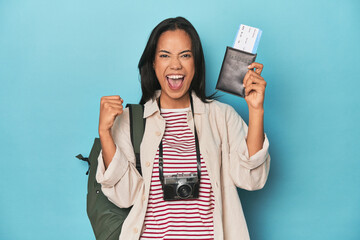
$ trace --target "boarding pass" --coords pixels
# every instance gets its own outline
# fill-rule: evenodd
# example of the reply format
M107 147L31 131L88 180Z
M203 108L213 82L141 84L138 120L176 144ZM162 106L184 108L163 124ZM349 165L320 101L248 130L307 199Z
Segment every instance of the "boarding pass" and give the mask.
M233 48L234 48L251 53L256 54L257 50L262 33L260 29L242 24L240 26L234 42Z

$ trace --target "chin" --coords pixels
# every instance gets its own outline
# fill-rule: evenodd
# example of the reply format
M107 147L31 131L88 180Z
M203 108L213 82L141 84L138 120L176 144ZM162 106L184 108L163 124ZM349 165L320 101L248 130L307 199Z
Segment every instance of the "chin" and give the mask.
M185 91L181 91L181 92L172 93L168 94L171 98L176 99L180 99L184 97L189 92Z

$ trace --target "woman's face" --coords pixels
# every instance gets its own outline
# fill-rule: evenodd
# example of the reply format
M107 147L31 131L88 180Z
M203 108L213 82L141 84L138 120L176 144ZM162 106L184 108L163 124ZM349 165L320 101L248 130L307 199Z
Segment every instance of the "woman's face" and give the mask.
M161 106L164 108L181 108L189 106L189 95L187 94L195 72L194 58L192 51L192 44L190 36L183 30L178 29L173 31L169 30L161 34L158 41L153 66L162 91L161 96Z

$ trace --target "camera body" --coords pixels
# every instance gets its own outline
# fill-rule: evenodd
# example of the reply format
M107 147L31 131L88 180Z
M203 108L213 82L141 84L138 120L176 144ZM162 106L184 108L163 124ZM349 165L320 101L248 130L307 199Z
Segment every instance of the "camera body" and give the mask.
M197 173L179 173L177 174L176 174L164 176L164 183L162 187L163 189L164 196L164 200L169 201L173 200L192 199L197 199L199 196L199 181Z

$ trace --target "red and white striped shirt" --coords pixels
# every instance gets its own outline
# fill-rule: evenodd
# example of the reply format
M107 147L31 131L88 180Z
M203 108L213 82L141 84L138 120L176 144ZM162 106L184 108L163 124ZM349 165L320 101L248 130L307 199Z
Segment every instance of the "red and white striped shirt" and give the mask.
M214 197L209 177L205 163L201 156L201 172L199 198L195 199L168 201L163 201L163 192L159 176L159 148L154 161L147 211L144 222L145 228L140 238L141 240L154 239L161 239L165 240L176 239L202 239L207 240L214 239L213 232L213 223ZM195 137L187 123L187 114L190 108L184 109L161 109L161 114L166 121L166 127L163 139L163 168L164 176L179 173L197 173L197 163L195 141Z

